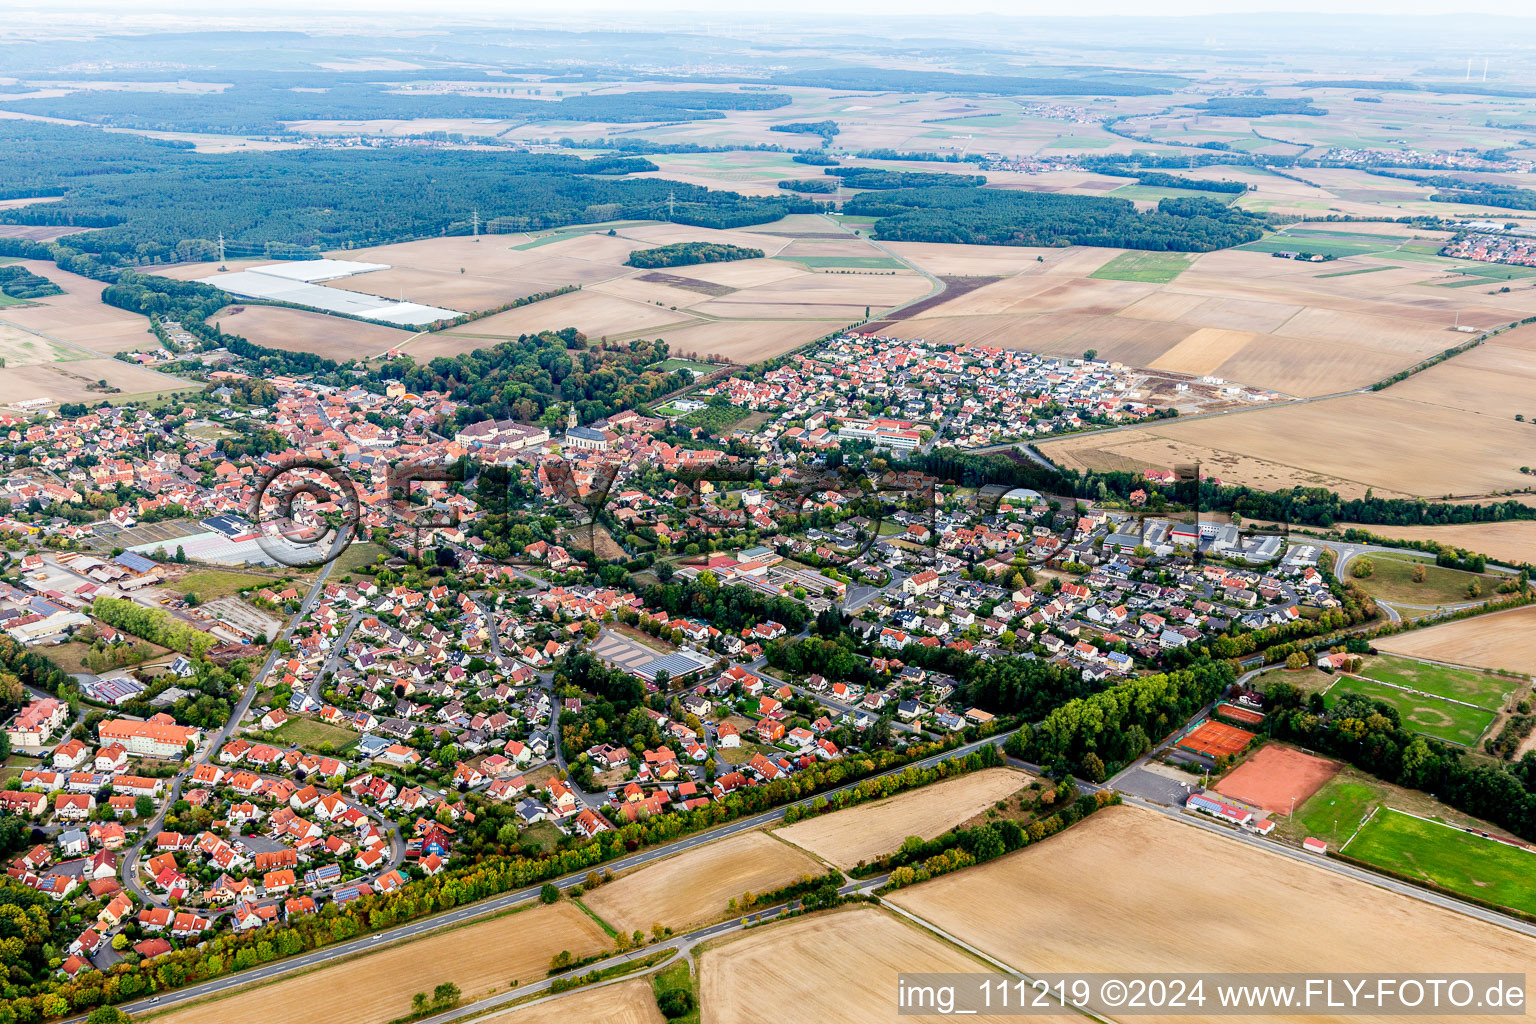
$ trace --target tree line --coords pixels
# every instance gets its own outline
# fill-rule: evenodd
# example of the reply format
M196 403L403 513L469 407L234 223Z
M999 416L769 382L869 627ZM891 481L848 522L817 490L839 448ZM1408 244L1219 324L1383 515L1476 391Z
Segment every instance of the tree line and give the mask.
M630 253L625 264L640 268L659 268L763 258L766 254L761 249L718 243L696 241L672 243L652 248L636 250Z

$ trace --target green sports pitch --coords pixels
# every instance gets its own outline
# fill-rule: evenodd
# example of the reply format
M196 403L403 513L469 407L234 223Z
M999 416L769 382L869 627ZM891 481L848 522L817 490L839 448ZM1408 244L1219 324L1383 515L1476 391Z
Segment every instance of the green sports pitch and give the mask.
M1352 693L1388 704L1396 709L1404 727L1428 736L1469 747L1474 746L1495 719L1495 712L1449 701L1433 696L1357 677L1343 677L1325 693L1325 702L1330 708L1343 694Z
M1518 680L1468 669L1430 663L1389 655L1381 655L1371 659L1362 668L1359 674L1375 680L1470 704L1492 711L1500 709L1520 684Z
M1342 850L1349 856L1407 877L1426 881L1447 890L1529 914L1536 914L1536 852L1511 846L1455 827L1427 820L1383 807Z

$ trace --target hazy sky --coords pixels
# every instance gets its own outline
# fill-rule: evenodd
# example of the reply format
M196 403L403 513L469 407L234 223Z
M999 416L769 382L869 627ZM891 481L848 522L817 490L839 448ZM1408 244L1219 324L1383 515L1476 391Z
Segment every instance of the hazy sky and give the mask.
M555 19L566 13L638 21L648 12L703 12L718 20L766 15L935 16L999 14L1015 17L1137 16L1142 17L1234 14L1251 12L1286 13L1350 13L1386 16L1484 13L1536 19L1536 4L1529 0L1162 0L1150 4L1142 0L1099 0L1091 5L1066 5L1057 0L841 0L833 6L821 0L634 0L621 3L610 0L446 0L426 6L418 0L245 0L234 8L212 7L202 0L53 0L46 4L21 0L12 10L103 11L138 20L162 12L194 17L235 18L267 12L313 18L334 14L362 15L371 12L395 12L419 18L498 15L505 18Z

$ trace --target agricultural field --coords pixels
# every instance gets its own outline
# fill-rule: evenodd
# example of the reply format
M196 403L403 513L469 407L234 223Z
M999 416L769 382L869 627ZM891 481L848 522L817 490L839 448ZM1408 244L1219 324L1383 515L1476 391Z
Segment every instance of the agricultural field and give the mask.
M826 870L820 863L795 848L763 832L753 831L694 848L631 872L583 896L583 903L620 931L648 930L657 922L681 932L729 916L726 903L748 891L763 892L788 884L805 875L818 875Z
M262 305L230 305L211 320L226 332L238 335L257 345L290 351L313 352L332 360L366 359L379 356L409 340L415 332L373 323L304 310Z
M1500 710L1513 694L1525 684L1521 680L1419 661L1392 655L1383 655L1367 659L1358 674L1371 679L1470 704L1489 710Z
M1093 279L1129 281L1163 284L1173 281L1193 263L1194 255L1179 253L1127 251L1117 256L1088 276Z
M7 368L88 358L90 354L80 349L64 347L42 336L5 323L0 323L0 358ZM12 300L9 304L19 304L19 300ZM10 298L0 294L0 298Z
M1432 561L1424 565L1425 580L1415 583L1413 577L1417 565L1424 564L1411 556L1400 557L1382 552L1374 552L1353 558L1345 568L1346 574L1364 591L1374 597L1394 605L1423 608L1469 604L1493 597L1498 586L1509 578L1495 574L1478 574L1434 565ZM1368 558L1373 568L1370 577L1354 578L1354 567L1361 558ZM1475 583L1479 590L1479 597L1470 597L1466 588Z
M910 923L882 910L860 906L769 925L698 953L702 1020L708 1024L780 1024L788 1007L814 1008L814 1019L851 1024L873 1024L897 1019L934 1024L946 1018L939 1016L897 1016L893 1002L899 972L977 972L990 968Z
M448 980L459 986L467 1000L506 989L512 980L527 981L545 978L552 957L564 949L577 957L600 951L611 945L600 925L567 901L551 905L541 905L363 955L348 958L335 965L270 984L241 989L230 996L171 1011L156 1019L161 1024L303 1024L322 1019L345 1020L352 1024L386 1024L409 1014L412 996Z
M1492 559L1515 564L1536 561L1536 520L1514 520L1502 522L1459 524L1436 526L1394 526L1339 523L1336 528L1342 530L1356 527L1385 538L1404 541L1432 541L1482 554Z
M1375 642L1377 650L1480 668L1536 675L1536 605L1518 609L1465 619L1380 639Z
M152 401L182 392L200 390L200 385L172 376L110 358L86 357L65 362L3 368L0 372L0 407L45 396L59 403L72 402L99 403L105 400L115 404L133 401Z
M1029 775L1007 768L993 768L948 779L883 800L803 820L776 831L776 835L839 867L848 868L895 850L907 836L916 835L931 839L1034 781Z
M1229 332L1198 369L1213 376L1298 397L1314 397L1366 386L1465 339L1450 330L1455 322L1486 329L1536 311L1536 295L1476 296L1432 286L1455 262L1420 264L1366 275L1320 276L1320 265L1277 259L1260 252L1229 250L1198 255L1139 253L1081 247L995 254L983 247L891 243L890 249L931 273L996 276L999 280L906 310L904 318L887 332L900 336L1025 348L1059 356L1075 356L1092 347L1102 358L1147 367L1188 339L1201 346L1209 331ZM1430 245L1399 229L1400 235L1383 237L1382 246ZM1328 265L1336 271L1375 268L1363 258ZM1175 258L1188 264L1175 279L1160 282Z
M11 324L60 343L77 359L94 352L107 357L118 352L159 346L150 330L147 318L101 302L102 283L65 271L48 261L19 260L13 262L63 288L64 294L28 300L26 305L7 306L0 316Z
M1154 812L1126 806L1106 808L1058 836L993 861L899 891L889 900L1020 970L1072 972L1244 971L1262 963L1265 971L1374 971L1389 963L1396 970L1522 970L1536 953L1533 938L1349 879L1313 865L1259 849ZM1170 941L1170 935L1203 937L1202 941ZM1220 898L1223 893L1242 893L1242 898Z
M1296 485L1329 487L1348 497L1360 497L1370 488L1379 496L1436 498L1495 494L1530 487L1530 477L1518 470L1531 462L1532 426L1514 419L1536 386L1536 328L1526 327L1500 336L1383 390L1210 417L1160 423L1100 436L1089 433L1042 444L1041 450L1064 467L1141 470L1199 461L1225 482L1275 489Z
M1330 708L1340 696L1351 693L1387 704L1397 710L1405 728L1439 739L1472 748L1496 718L1495 712L1449 701L1382 683L1346 675L1325 694L1325 701Z
M650 984L645 979L633 979L593 989L578 990L544 1002L480 1018L483 1024L566 1024L589 1021L605 1024L666 1024L659 1010Z
M1342 851L1372 865L1470 897L1536 916L1536 851L1475 835L1454 827L1383 807L1364 826Z

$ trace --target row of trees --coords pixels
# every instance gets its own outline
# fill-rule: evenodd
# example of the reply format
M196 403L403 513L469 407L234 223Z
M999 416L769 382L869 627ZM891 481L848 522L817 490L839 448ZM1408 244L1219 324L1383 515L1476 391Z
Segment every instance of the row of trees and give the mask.
M765 254L763 250L726 244L695 241L674 243L651 248L632 251L626 261L627 265L640 268L659 268L763 258Z
M199 658L219 641L210 634L199 630L162 609L146 607L128 599L99 596L92 602L91 614L99 620L156 644Z

